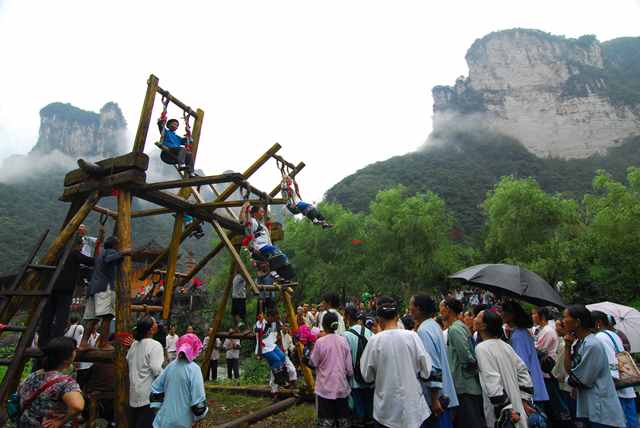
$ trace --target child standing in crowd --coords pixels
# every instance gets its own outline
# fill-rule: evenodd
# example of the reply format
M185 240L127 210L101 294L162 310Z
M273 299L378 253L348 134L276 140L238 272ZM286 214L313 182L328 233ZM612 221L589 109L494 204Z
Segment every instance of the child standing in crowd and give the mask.
M227 374L228 379L239 379L239 370L240 344L240 339L234 339L230 337L223 342L223 347L226 352ZM233 328L228 331L230 336L237 331Z
M316 381L315 388L317 407L317 427L333 427L348 428L350 424L350 414L348 400L351 390L348 379L353 373L350 348L345 338L336 334L339 326L338 315L332 312L327 312L323 318L323 327L326 335L316 341L310 360L312 366L316 368Z

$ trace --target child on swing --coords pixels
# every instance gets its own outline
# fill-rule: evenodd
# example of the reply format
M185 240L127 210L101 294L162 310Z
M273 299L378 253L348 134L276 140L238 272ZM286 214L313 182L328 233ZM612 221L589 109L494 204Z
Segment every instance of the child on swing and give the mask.
M184 165L184 169L190 177L194 172L194 167L193 154L187 146L189 140L187 136L183 137L179 137L176 133L179 126L179 121L176 119L169 119L166 123L166 128L165 125L165 120L162 116L157 122L160 133L162 137L162 144L168 148L173 156L178 162L180 165Z
M283 199L287 199L286 207L293 215L302 214L309 219L315 224L322 226L324 228L328 228L332 227L314 205L307 202L302 201L297 184L293 178L288 175L284 175L281 182L281 192Z

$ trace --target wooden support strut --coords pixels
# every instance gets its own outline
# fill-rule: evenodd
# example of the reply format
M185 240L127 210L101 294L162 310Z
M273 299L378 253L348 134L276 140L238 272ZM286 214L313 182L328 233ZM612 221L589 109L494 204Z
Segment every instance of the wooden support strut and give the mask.
M184 221L184 215L182 212L178 212L175 219L171 242L169 247L169 251L163 299L163 304L162 319L168 320L170 315L173 298L173 293L175 281L175 274L180 244Z
M147 81L147 88L136 134L134 141L133 152L138 153L143 153L153 110L156 93L159 87L159 79L152 74Z
M287 317L292 332L297 332L299 327L296 316L296 313L293 305L291 296L288 291L288 288L281 293L284 301ZM304 350L301 343L297 341L295 348L300 362L300 367L306 382L308 391L310 393L314 391L314 379L310 368L306 365L302 363L304 354Z
M128 373L126 358L126 350L120 341L117 341L115 347L115 389L114 410L116 422L118 427L128 428L128 406L129 402ZM131 291L130 276L132 264L131 256L126 256L120 264L120 273L117 278L116 287L116 334L127 332L130 320L130 301ZM117 233L120 249L131 249L131 206L132 198L129 190L120 189L117 198L118 206Z
M222 298L219 302L217 311L214 314L211 324L211 330L208 336L209 337L208 344L205 350L201 369L204 377L206 379L209 372L210 359L215 343L215 338L217 334L224 316L226 305L230 295L233 284L233 280L237 271L237 266L233 259L230 265L229 275L224 290Z

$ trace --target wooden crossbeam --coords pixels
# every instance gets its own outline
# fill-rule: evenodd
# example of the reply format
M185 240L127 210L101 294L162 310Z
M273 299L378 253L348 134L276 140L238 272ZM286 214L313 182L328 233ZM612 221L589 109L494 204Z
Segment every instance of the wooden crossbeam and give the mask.
M154 209L149 209L137 211L132 212L132 218L136 218L143 217L158 215L166 214L175 212L175 210L168 208L152 208Z
M194 118L198 118L197 112L193 110L183 102L178 99L174 96L168 91L158 86L155 90L163 96L167 98L174 104L181 108L184 112L185 111Z
M146 171L149 163L149 157L143 153L131 153L127 153L127 154L106 159L96 162L96 164L104 168L110 174L118 173L130 169L137 169L141 171ZM92 179L86 172L80 169L75 169L66 174L64 181L64 186L69 186L80 183L84 181Z
M224 174L207 176L198 176L194 177L162 182L145 184L138 187L139 191L156 190L163 190L168 189L190 187L221 183L227 183L232 182L241 183L245 178L239 173L228 173Z
M273 157L273 158L281 162L290 168L293 169L295 168L295 165L285 160L282 156L275 154L271 156Z
M107 208L96 205L96 206L93 207L93 211L103 214L104 214L112 218L117 218L117 212Z
M103 193L110 193L114 187L140 184L144 184L146 180L146 173L138 169L129 169L122 172L110 175L100 179L90 179L77 184L65 187L63 194L60 200L67 202L71 201L79 196L87 194L97 190Z
M207 202L200 204L194 205L199 208L211 208L216 209L220 208L241 207L245 202L249 202L250 205L260 205L265 204L265 200L261 199L250 199L246 201L244 200L225 201L215 202ZM269 198L269 205L278 205L285 204L288 202L283 198L274 199Z
M292 179L293 178L306 166L304 162L301 162L297 165L296 165L289 175ZM269 194L269 195L272 199L274 197L281 191L281 187L279 183Z

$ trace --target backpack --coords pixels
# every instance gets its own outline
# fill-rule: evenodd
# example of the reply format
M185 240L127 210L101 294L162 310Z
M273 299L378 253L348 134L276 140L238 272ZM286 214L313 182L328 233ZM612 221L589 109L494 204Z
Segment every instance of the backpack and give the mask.
M359 384L366 385L372 385L374 382L366 382L363 377L361 372L360 363L361 357L368 342L366 336L362 333L357 332L354 328L347 329L347 331L357 336L358 338L357 348L356 355L356 359L354 367L354 378ZM365 327L363 327L364 332Z

